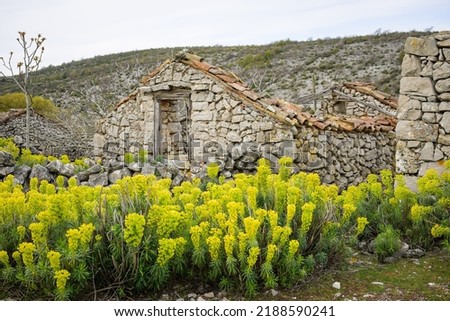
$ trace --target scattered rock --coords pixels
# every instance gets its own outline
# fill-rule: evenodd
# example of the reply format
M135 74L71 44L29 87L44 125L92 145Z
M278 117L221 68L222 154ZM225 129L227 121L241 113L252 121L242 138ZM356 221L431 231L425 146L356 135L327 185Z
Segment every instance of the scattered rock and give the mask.
M75 172L75 166L71 164L63 164L63 165L60 171L60 174L66 176L66 177L70 177L74 176Z
M389 264L394 263L397 261L398 261L399 258L397 257L390 256L392 257L387 257L383 259L383 263Z
M52 176L47 168L41 165L37 164L38 165L34 165L31 171L30 175L30 179L36 177L39 181L46 180L49 182L53 182L53 176Z
M144 163L144 164L141 170L141 174L146 175L154 175L155 173L156 167L151 165L150 163Z
M333 288L338 289L342 288L341 287L341 283L339 282L335 282L332 284Z
M86 170L85 173L89 174L88 175L100 173L103 169L101 165L100 164L96 164Z
M180 185L183 181L184 180L184 176L183 176L179 174L177 175L173 178L171 186L173 187L176 186Z
M61 160L54 160L47 164L46 168L48 169L50 173L54 174L58 174L61 172L63 164Z
M132 162L134 163L131 163L127 165L128 169L129 169L134 172L140 172L141 170L141 168L140 163L136 162Z
M25 185L31 172L31 167L30 167L26 165L23 165L16 168L15 169L13 174L14 176L14 181L16 184Z
M423 257L425 255L425 251L424 251L420 249L410 249L406 252L405 257L408 258L416 258Z
M124 168L114 171L108 175L108 179L110 183L114 184L115 183L119 180L123 178L123 177L130 176L131 174L130 170L127 168Z
M202 297L210 299L215 297L215 294L213 292L209 292L202 295L204 296Z
M0 178L2 178L8 176L8 175L13 173L14 171L14 166L6 166L4 167L0 167Z
M4 151L0 151L0 166L12 166L15 164L13 156L9 153Z
M89 179L88 181L90 186L107 186L109 182L108 180L108 176L107 172L105 172L101 173L93 174L89 175Z
M404 242L402 242L400 248L396 251L394 252L392 256L395 258L399 258L406 257L407 253L409 249L409 245Z
M277 296L279 293L277 290L273 289L271 289L270 292L273 297Z
M371 284L375 285L384 286L384 283L383 282L373 281L375 282L371 282Z

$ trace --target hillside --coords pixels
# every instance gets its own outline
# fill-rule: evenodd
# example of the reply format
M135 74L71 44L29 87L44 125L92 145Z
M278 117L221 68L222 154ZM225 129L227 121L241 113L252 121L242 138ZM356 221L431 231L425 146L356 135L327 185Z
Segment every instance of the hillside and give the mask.
M284 40L265 45L253 46L232 46L194 47L190 49L211 63L233 72L258 91L293 102L302 102L301 97L313 92L314 82L317 92L335 82L350 81L363 81L375 83L380 90L394 94L398 93L401 61L403 56L403 46L407 36L421 36L428 33L411 31L406 33L384 33L373 35L303 41ZM60 116L73 126L92 132L94 120L137 86L140 77L152 70L167 59L172 57L183 48L161 48L106 55L45 68L39 71L34 80L34 93L50 98L56 105L63 108L66 112ZM0 94L17 91L12 81L0 78Z

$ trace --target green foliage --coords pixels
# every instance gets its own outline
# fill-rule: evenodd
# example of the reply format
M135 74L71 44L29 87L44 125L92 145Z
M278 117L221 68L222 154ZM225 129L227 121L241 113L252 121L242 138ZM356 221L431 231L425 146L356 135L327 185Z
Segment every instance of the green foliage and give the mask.
M129 152L127 152L126 154L125 152L124 159L124 163L127 164L133 163L135 159L133 154Z
M13 156L14 160L18 158L20 151L20 150L15 144L12 138L0 138L0 150L3 151L10 153Z
M419 244L430 245L435 242L448 244L450 236L449 208L450 200L450 172L439 175L431 171L419 181L419 194L406 190L399 176L395 188L393 175L385 170L380 176L371 175L360 185L350 187L339 194L337 186L321 184L318 174L299 173L292 175L286 170L293 160L286 158L280 160L279 174L271 173L267 160L260 160L256 175L238 174L230 181L209 181L203 189L199 179L171 188L171 179L157 179L154 175L126 177L108 187L77 186L75 179L69 179L66 188L63 176L56 179L58 188L45 181L31 180L29 192L24 192L22 187L14 184L14 177L8 176L0 185L0 281L5 289L20 288L25 298L73 299L102 288L110 288L124 296L146 294L164 290L175 280L188 279L194 282L206 282L228 290L237 290L251 298L263 288L291 287L307 277L313 272L341 264L350 257L349 247L354 245L356 239L369 240L375 239L375 252L381 260L390 255L397 249L402 239L413 240L413 234L420 234ZM216 168L212 166L211 177L217 177Z
M26 104L25 95L22 93L8 93L0 96L0 112L4 112L13 109L26 109ZM58 111L58 110L50 100L40 96L32 97L32 106L35 111L39 114L43 116L50 117L54 116Z
M391 256L400 248L401 244L400 238L399 236L399 232L395 230L390 225L385 228L385 231L381 233L375 238L374 243L374 251L380 261L382 261L387 257Z

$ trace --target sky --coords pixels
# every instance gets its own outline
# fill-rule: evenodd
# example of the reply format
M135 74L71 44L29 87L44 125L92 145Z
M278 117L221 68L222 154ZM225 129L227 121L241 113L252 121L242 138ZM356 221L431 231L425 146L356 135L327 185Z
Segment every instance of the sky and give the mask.
M0 56L7 57L11 51L15 52L15 57L20 59L20 48L16 40L19 31L25 31L29 37L35 37L39 33L46 37L42 66L56 65L95 56L129 51L154 48L229 45L267 44L276 41L288 39L298 41L322 38L374 34L376 30L389 31L422 31L430 27L434 31L450 30L450 2L446 0L352 0L201 0L110 0L106 1L86 0L65 1L61 0L0 0Z

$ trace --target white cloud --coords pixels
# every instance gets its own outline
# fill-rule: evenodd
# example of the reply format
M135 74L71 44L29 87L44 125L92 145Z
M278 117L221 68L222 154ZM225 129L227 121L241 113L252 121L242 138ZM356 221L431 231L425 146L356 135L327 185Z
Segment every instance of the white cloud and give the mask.
M433 26L435 30L450 29L450 9L446 0L429 0L425 2L417 0L380 0L376 1L346 0L301 1L295 0L233 0L221 1L195 0L185 1L181 0L161 1L130 0L126 1L120 0L101 1L83 0L74 1L43 0L31 2L10 1L0 5L2 13L2 27L0 31L0 55L5 55L12 50L17 50L15 42L17 31L25 29L30 35L41 31L47 38L47 51L44 57L46 64L58 64L76 59L91 57L97 55L139 49L162 47L205 45L261 44L288 38L295 40L305 40L310 37L315 38L331 37L372 33L377 29L396 31L420 30Z

